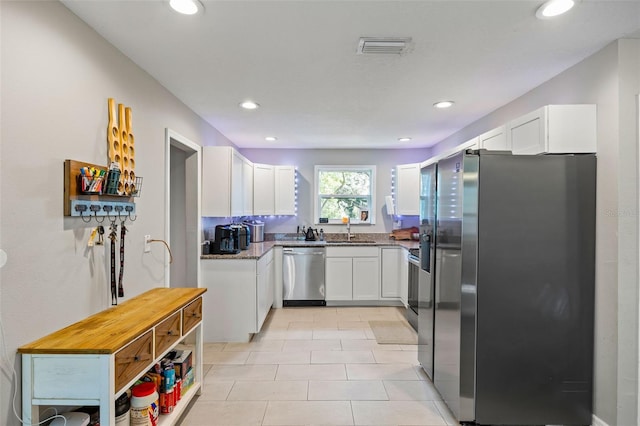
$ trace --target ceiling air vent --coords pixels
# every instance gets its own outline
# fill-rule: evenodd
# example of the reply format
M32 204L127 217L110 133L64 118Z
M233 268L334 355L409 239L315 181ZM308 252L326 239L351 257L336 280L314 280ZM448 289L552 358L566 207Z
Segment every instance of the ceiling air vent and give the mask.
M361 37L358 44L357 54L401 54L406 52L412 38L376 37Z

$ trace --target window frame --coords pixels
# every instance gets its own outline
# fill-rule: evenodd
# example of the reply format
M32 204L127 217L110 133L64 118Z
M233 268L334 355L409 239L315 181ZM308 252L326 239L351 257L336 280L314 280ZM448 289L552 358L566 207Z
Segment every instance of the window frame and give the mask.
M351 225L373 225L377 222L375 213L376 209L376 165L315 165L314 172L314 224L319 225L331 225L342 224L342 219L329 219L328 223L319 223L320 216L321 196L319 192L319 174L323 171L363 171L370 172L369 216L367 221L361 222L359 218L355 218L351 220ZM343 198L351 198L347 196Z

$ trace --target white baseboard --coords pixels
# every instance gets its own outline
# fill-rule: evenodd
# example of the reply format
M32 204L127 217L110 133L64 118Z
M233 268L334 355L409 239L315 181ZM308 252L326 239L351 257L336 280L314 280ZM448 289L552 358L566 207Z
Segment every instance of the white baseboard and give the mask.
M592 414L592 426L609 426L609 425L594 414L593 416Z

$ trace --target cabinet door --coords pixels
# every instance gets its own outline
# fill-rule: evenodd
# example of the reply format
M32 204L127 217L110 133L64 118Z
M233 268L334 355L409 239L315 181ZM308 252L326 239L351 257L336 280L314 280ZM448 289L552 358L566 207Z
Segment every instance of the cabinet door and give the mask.
M352 258L326 258L325 267L325 278L326 300L352 300L353 288L352 279L353 273Z
M409 268L408 257L408 251L402 250L399 258L400 260L400 298L402 303L406 306L408 306L408 272Z
M399 298L401 294L400 272L401 256L404 249L392 248L381 248L381 294L383 298L389 297L394 298Z
M248 216L253 215L254 180L253 178L254 170L253 163L244 158L242 168L243 175L242 188L243 204L242 208L243 210L243 215Z
M253 215L271 215L275 214L275 191L274 170L274 166L261 164L254 164L253 177L254 182L253 201Z
M232 155L231 174L231 216L240 216L244 215L244 189L243 185L244 175L243 169L244 159L239 153L234 150Z
M397 165L396 170L396 215L419 215L420 191L420 163L415 164Z
M267 311L270 310L274 303L275 285L276 265L275 256L267 267L267 271L268 289L266 305L268 306Z
M257 322L256 327L257 332L259 332L270 309L269 301L272 300L272 296L269 298L270 290L269 286L270 282L269 277L268 269L257 275L256 288L257 295L256 299L257 303L257 313L256 318Z
M510 128L509 133L511 141L513 154L538 154L546 152L545 121L546 121L545 108L543 107L512 121L509 125Z
M275 166L275 215L296 215L296 208L295 166Z
M353 258L353 300L376 300L380 299L380 284L379 261L378 257L367 257L363 258Z
M228 147L203 147L202 154L202 216L209 217L226 217L230 215L231 211L231 169L232 149Z
M503 151L506 150L511 150L511 145L508 139L508 134L506 130L506 126L503 125L497 128L487 132L479 136L478 141L478 145L480 149L495 150Z
M554 153L558 154L573 153L597 153L597 133L596 106L589 104L579 104L577 105L548 105L512 121L509 126L513 154L531 154Z

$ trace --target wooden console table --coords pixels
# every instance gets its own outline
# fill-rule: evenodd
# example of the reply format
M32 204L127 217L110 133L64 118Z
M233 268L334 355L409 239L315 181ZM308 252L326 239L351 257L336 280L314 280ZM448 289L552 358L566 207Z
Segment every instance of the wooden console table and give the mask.
M202 362L202 298L205 288L156 288L131 299L115 307L108 309L19 348L18 352L22 354L22 414L25 424L37 424L40 420L40 406L100 406L100 425L115 426L115 400L139 379L149 369L187 336L195 332L195 349L192 354L195 382L175 408L173 413L160 416L159 425L172 425L176 423L192 398L201 391L203 375Z

